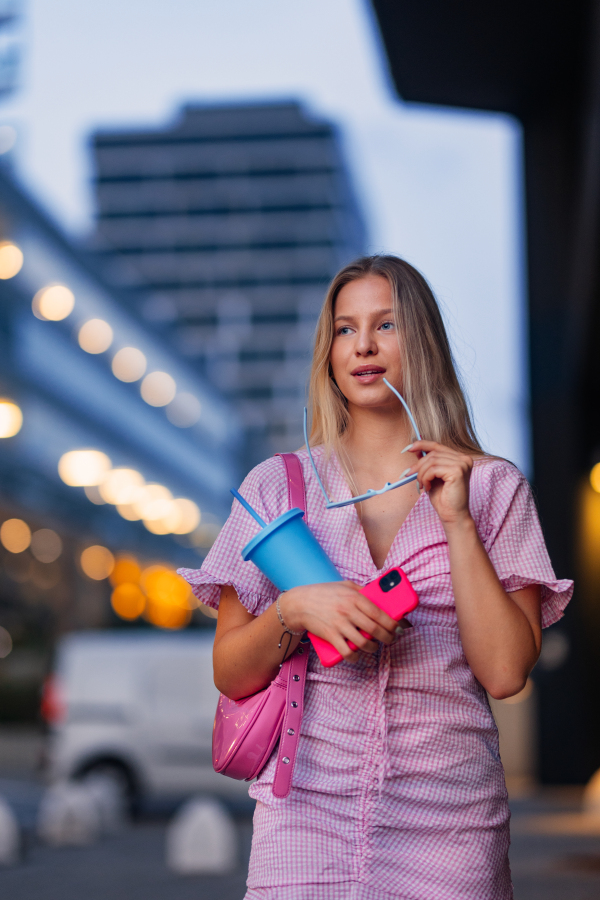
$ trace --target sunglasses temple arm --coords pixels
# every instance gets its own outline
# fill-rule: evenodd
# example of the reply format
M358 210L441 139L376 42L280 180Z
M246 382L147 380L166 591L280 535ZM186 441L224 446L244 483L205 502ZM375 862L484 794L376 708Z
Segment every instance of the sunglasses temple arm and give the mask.
M422 440L422 438L419 430L411 412L407 404L402 396L389 382L386 378L383 378L383 382L388 386L401 402L409 418L414 431L418 440Z
M330 501L321 480L314 461L310 448L307 431L307 409L305 406L304 411L303 426L305 443L313 470L326 502L328 505Z

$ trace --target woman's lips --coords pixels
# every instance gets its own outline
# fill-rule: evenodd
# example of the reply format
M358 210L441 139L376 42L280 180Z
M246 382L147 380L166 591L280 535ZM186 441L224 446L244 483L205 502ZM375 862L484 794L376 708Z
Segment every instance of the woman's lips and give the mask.
M369 384L374 382L384 374L386 370L380 367L375 366L373 367L366 367L362 369L356 370L351 375L357 379L357 380L364 384Z

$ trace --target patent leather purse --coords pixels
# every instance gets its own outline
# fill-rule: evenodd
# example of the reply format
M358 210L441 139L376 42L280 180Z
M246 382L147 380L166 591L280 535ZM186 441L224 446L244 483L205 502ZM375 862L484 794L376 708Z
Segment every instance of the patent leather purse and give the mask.
M304 692L309 651L308 639L304 639L289 658L284 662L275 678L268 687L247 698L235 701L220 694L213 729L212 755L214 771L239 780L252 780L259 774L269 760L278 740L279 746L275 776L272 790L275 797L286 798L291 790L303 712ZM306 513L306 493L301 465L297 455L281 454L286 469L289 507L302 509Z

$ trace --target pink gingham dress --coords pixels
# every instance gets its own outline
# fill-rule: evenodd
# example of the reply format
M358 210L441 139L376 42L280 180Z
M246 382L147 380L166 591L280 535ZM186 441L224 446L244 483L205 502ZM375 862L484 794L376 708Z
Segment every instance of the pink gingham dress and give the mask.
M305 708L292 792L285 801L272 796L275 754L249 790L257 801L246 900L511 900L512 890L508 861L509 813L497 732L485 693L468 666L459 637L445 533L427 494L423 492L396 536L382 570L375 567L354 505L327 511L305 451L299 451L307 489L307 523L345 579L363 585L395 565L403 568L419 596L420 604L409 617L414 627L405 631L391 648L382 645L376 658L362 653L359 662L325 669L311 649L306 685ZM573 582L556 580L548 557L529 485L523 475L506 461L481 459L475 461L470 484L470 506L480 535L505 590L514 591L531 584L542 584L543 626L557 622L570 598ZM277 590L252 563L241 560L241 549L259 530L253 519L234 501L231 514L200 570L181 570L202 602L217 609L220 585L234 585L242 604L257 616L276 600ZM246 478L240 491L268 522L287 510L288 494L283 460L275 456L255 468ZM325 471L331 496L339 500L351 496L334 456ZM321 470L325 468L323 452L317 447L314 456Z

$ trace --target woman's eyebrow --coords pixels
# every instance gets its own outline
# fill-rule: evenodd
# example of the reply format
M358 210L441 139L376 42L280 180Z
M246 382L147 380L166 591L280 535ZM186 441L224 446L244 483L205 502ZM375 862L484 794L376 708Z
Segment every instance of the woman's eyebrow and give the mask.
M394 313L392 309L384 309L376 311L371 318L378 318L381 316L390 314ZM342 320L350 321L354 321L356 317L349 315L340 315L335 317L334 322Z

